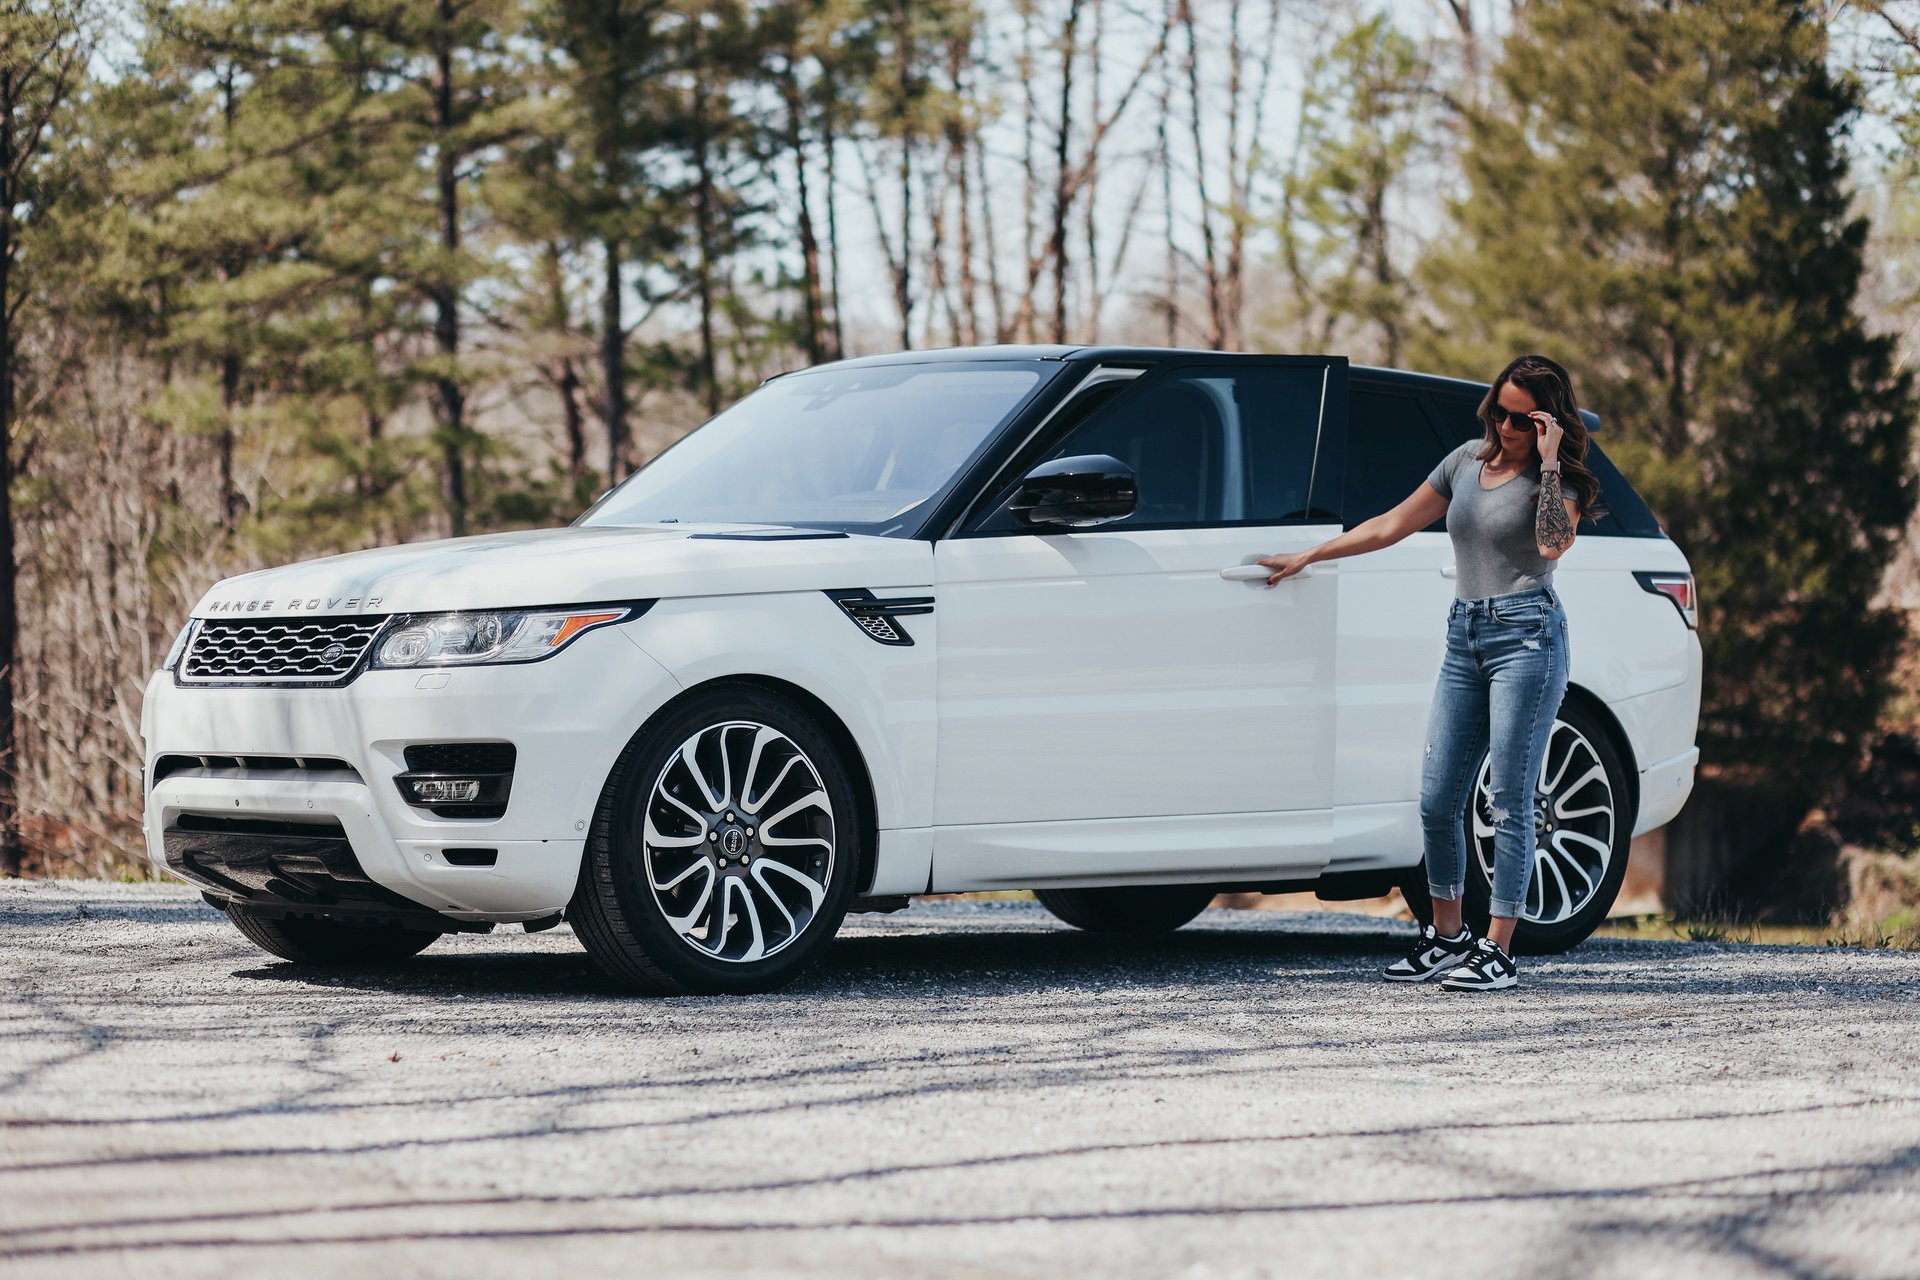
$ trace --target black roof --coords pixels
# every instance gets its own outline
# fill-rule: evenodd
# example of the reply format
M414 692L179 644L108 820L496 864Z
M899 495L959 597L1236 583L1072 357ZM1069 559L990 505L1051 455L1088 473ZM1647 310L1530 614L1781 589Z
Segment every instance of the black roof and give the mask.
M1150 366L1170 359L1230 355L1309 355L1318 353L1276 352L1228 352L1208 349L1117 345L997 344L908 350L852 358L812 367L819 368L853 368L892 364L961 362L988 360L1044 360ZM1350 365L1353 379L1376 383L1393 383L1428 390L1483 396L1491 383L1421 372L1366 365ZM1599 418L1588 409L1581 412L1590 430L1599 427Z

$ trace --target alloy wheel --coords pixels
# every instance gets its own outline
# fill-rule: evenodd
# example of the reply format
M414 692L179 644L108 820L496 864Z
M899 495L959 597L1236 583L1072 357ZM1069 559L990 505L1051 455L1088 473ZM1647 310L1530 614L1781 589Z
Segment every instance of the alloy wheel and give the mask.
M823 905L834 870L836 827L832 803L818 769L796 742L775 728L754 721L732 720L704 727L687 739L669 758L647 796L643 834L646 877L666 923L686 945L708 958L745 965L778 953L802 936Z
M1615 794L1606 768L1593 742L1571 723L1555 719L1535 787L1533 864L1521 918L1537 924L1552 925L1569 920L1592 899L1606 880L1615 845L1618 812ZM1469 820L1469 838L1487 884L1493 883L1494 841L1490 755L1480 763Z

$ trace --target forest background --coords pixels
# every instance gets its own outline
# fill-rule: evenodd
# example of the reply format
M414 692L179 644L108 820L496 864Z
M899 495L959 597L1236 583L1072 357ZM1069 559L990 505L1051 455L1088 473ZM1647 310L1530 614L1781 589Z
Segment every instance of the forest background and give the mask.
M979 342L1130 342L1310 352L1486 380L1514 352L1542 349L1573 369L1606 445L1695 564L1706 666L1700 787L1667 839L1669 901L1683 911L1911 920L1920 895L1920 588L1913 370L1920 322L1920 1L1796 3L1768 0L749 0L0 0L0 873L139 875L140 691L193 602L219 576L377 543L558 523L769 373L848 354Z

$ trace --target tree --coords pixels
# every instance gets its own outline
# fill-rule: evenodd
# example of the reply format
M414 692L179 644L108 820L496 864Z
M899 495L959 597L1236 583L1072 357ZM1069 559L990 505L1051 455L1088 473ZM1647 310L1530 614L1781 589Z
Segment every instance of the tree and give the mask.
M632 328L625 298L634 281L634 267L657 263L682 239L684 221L672 210L658 172L670 101L666 80L677 65L674 30L688 18L667 0L548 0L535 15L531 34L558 55L548 74L559 120L548 136L554 146L536 148L528 177L567 231L600 248L599 329L600 415L608 436L607 482L622 480L636 465L630 421L629 344Z
M1543 0L1526 8L1495 72L1496 100L1468 119L1467 196L1453 206L1454 237L1424 263L1437 318L1417 339L1418 357L1445 370L1482 377L1522 349L1556 352L1609 423L1603 439L1690 557L1701 588L1706 677L1700 741L1716 777L1760 784L1805 806L1851 765L1885 698L1898 623L1868 604L1916 498L1907 463L1916 407L1910 378L1894 369L1892 341L1868 333L1854 311L1866 227L1847 213L1847 142L1858 90L1825 70L1826 36L1801 8L1765 0L1711 0L1667 7L1619 0Z
M1283 185L1278 230L1281 258L1293 287L1293 308L1298 318L1315 328L1322 349L1337 349L1337 335L1355 324L1370 335L1382 364L1400 366L1414 296L1405 249L1390 218L1390 205L1400 197L1433 123L1424 111L1431 69L1414 42L1381 13L1357 20L1311 61L1303 91L1297 146Z
M59 0L33 8L8 5L0 15L0 874L17 874L21 864L14 673L18 648L17 570L11 493L14 480L13 456L20 357L19 327L23 310L32 297L29 248L37 224L45 220L62 187L64 148L54 129L79 85L89 53L88 13L81 0Z

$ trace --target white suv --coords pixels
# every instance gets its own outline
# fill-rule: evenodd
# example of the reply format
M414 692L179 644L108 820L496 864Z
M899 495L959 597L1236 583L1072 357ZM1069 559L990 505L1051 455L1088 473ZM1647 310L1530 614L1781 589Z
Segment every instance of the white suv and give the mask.
M1417 799L1424 725L1442 650L1453 567L1443 524L1268 588L1244 568L1261 555L1304 549L1400 502L1458 440L1476 435L1480 385L1312 358L1121 348L997 347L855 359L774 378L607 494L570 527L369 550L235 577L209 591L146 691L146 835L153 862L196 885L263 949L308 964L400 959L448 932L569 922L597 961L635 989L660 993L761 991L788 981L824 948L848 910L888 910L921 893L1029 888L1063 920L1092 929L1174 929L1222 890L1313 890L1343 900L1424 884ZM1557 566L1556 583L1572 621L1572 674L1539 781L1538 850L1519 946L1558 949L1584 939L1614 901L1632 837L1671 820L1691 790L1702 666L1688 562L1596 445L1589 456L1611 509ZM1484 916L1491 841L1485 761L1467 822L1472 903Z

